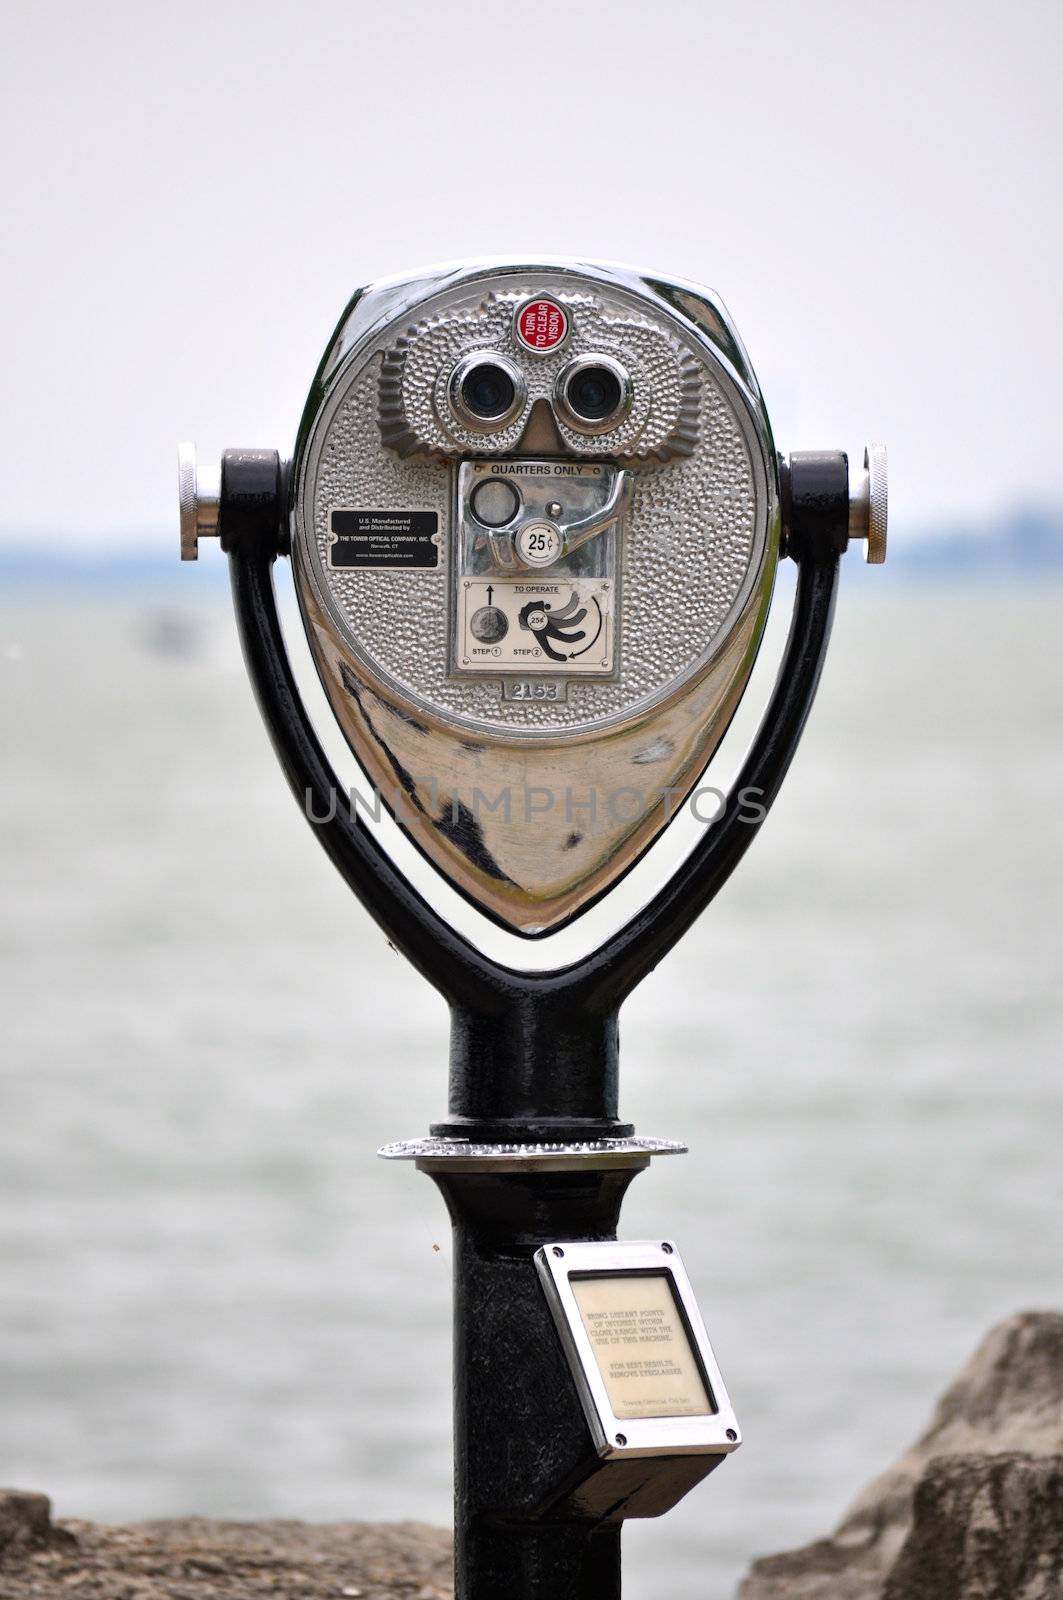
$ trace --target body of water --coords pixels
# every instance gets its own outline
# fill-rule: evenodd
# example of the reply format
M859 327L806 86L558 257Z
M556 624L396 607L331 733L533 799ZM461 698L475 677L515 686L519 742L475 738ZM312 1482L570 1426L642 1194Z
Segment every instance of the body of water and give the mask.
M130 595L9 602L0 614L4 779L1 820L3 1063L0 1079L0 1483L50 1492L59 1514L117 1520L173 1515L450 1520L449 1237L443 1205L428 1178L373 1157L382 1142L423 1132L445 1107L446 1015L434 993L393 953L332 870L288 795L250 698L225 601L208 587L179 607ZM626 1236L678 1238L746 1436L742 1451L664 1521L628 1525L625 1542L630 1600L725 1600L751 1557L825 1534L862 1484L920 1430L937 1395L991 1323L1020 1308L1063 1305L1061 1248L1063 739L1063 589L929 587L843 585L834 645L807 737L772 818L717 904L624 1009L621 1107L643 1132L688 1139L692 1153L638 1176L625 1207Z

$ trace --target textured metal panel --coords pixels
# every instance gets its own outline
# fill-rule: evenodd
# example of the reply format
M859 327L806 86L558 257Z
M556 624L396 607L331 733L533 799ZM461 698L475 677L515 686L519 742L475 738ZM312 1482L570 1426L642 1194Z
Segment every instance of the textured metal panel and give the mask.
M557 275L526 272L512 291L502 279L447 289L436 321L427 313L401 335L393 322L350 354L312 436L302 468L299 512L310 575L328 612L336 618L371 671L416 705L474 731L574 733L638 717L707 663L767 561L771 502L765 465L746 406L719 363L662 309L656 326L633 310L633 296L607 285L568 298L574 329L562 353L544 358L528 354L510 332L514 301L558 283ZM573 451L586 459L597 452L638 461L625 540L622 628L626 643L616 683L573 682L566 702L503 702L497 681L453 682L447 672L447 575L452 515L451 471L437 456L402 457L382 447L378 414L381 368L403 338L409 414L425 450L494 454L481 436L442 429L435 390L458 348L468 349L469 327L484 324L484 349L499 349L521 365L529 381L529 407L493 444L499 452L516 450L532 400L548 393L557 371L578 350L617 350L634 371L661 385L661 396L637 404L617 433L593 438L558 427ZM329 510L338 505L437 510L440 517L442 560L433 572L330 571L327 564ZM680 444L692 452L661 465L654 454ZM693 367L697 368L695 423L686 414L694 399ZM650 395L649 381L635 394Z

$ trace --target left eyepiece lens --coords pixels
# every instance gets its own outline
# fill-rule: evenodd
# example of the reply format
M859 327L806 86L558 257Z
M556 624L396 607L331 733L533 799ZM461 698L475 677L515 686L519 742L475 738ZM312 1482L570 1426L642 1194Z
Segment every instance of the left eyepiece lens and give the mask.
M489 431L506 426L520 411L526 396L524 381L519 369L505 358L492 353L467 356L453 372L450 382L451 406L458 418L468 426L479 431Z
M485 362L473 367L464 378L461 387L462 398L467 409L484 420L492 420L508 413L512 407L515 397L515 386L512 378L504 368L493 363Z

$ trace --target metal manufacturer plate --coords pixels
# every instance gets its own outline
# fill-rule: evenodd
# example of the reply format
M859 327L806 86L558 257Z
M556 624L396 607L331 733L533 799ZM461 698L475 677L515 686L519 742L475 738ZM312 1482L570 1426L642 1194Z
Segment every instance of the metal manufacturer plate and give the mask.
M432 569L439 566L439 514L434 511L371 510L334 507L329 518L328 566L334 570L359 568L381 570L400 568Z

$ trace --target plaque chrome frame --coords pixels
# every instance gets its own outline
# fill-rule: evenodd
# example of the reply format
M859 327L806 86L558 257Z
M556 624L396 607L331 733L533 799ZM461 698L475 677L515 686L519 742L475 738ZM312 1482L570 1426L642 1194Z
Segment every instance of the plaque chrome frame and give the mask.
M674 1241L574 1241L556 1240L536 1250L534 1261L572 1373L596 1450L603 1459L680 1455L733 1453L741 1443L741 1433L688 1276ZM571 1277L669 1273L693 1353L716 1410L709 1416L618 1418L612 1410L605 1382L571 1286Z

